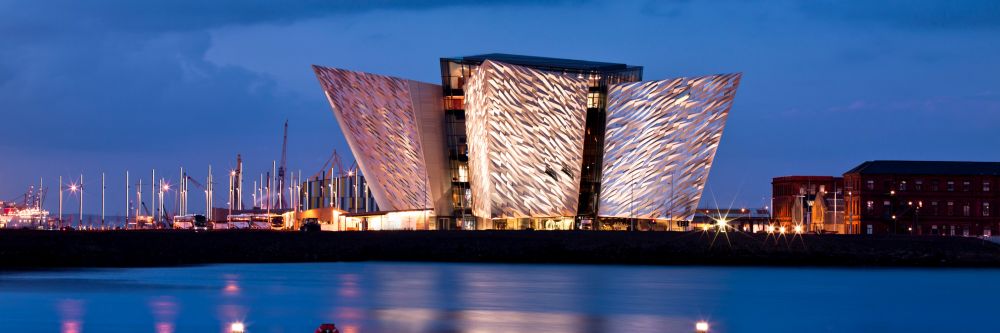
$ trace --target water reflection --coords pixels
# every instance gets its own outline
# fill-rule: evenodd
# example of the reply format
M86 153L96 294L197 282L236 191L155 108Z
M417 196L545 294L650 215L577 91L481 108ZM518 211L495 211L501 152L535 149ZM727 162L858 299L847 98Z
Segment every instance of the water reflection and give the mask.
M78 333L82 332L82 319L84 311L84 303L82 300L74 299L60 299L57 304L58 313L61 320L61 327L60 331L63 333Z
M58 331L65 333L100 332L228 332L233 322L246 322L247 332L313 332L320 323L335 323L343 333L418 332L477 333L537 331L542 332L694 332L696 321L709 320L712 332L739 332L874 331L934 332L939 331L990 332L991 327L974 325L975 321L951 320L947 318L990 318L995 307L988 299L977 296L998 293L999 270L839 270L755 268L637 267L548 265L501 265L402 263L344 263L336 264L228 265L176 268L72 271L0 274L0 332L56 331L52 318L58 318ZM851 316L831 317L827 314L862 308L885 309L880 314L854 311ZM811 309L774 321L775 310ZM935 308L936 316L911 316L930 307Z
M233 274L224 274L223 278L225 282L225 285L223 289L223 294L229 296L235 296L239 295L240 291L239 282L239 275Z
M167 296L162 296L151 299L148 303L155 321L154 328L156 333L173 333L175 330L175 322L177 314L177 304L173 297Z

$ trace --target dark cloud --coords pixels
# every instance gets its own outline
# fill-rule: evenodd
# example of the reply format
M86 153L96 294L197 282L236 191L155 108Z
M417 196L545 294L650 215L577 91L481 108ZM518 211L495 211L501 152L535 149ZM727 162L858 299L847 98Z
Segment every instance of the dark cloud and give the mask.
M1 4L4 13L0 13L0 20L8 23L0 23L0 31L22 30L43 33L50 30L46 23L88 26L106 26L121 30L140 30L167 31L205 29L234 24L253 24L269 22L291 22L296 20L336 14L345 14L376 10L416 10L460 6L549 5L583 2L579 0L507 0L501 1L479 0L373 0L367 1L345 0L294 0L282 1L260 0L185 0L161 1L101 0L87 1L65 0L11 0L5 5Z
M801 7L808 14L820 17L853 21L886 23L903 27L931 29L940 28L993 28L1000 27L1000 1L990 0L964 0L960 1L940 0L889 0L855 1L819 0L799 2Z

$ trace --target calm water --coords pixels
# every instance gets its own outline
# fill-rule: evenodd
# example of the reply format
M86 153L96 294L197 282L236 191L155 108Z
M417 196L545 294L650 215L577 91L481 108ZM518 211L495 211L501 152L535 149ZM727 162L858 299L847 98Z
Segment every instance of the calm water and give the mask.
M224 332L234 320L246 322L248 332L311 332L322 322L334 322L344 333L381 332L692 332L696 320L708 320L715 332L999 332L995 320L999 314L1000 270L792 269L766 268L658 267L405 263L331 263L309 264L219 265L199 267L16 273L0 273L0 332Z

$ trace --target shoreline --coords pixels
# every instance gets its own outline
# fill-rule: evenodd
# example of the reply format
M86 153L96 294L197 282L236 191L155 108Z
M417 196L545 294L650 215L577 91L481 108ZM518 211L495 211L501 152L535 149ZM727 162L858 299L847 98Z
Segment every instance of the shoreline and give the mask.
M532 264L584 264L607 265L811 267L969 267L1000 267L1000 245L982 239L960 237L892 235L786 235L777 238L763 234L699 232L494 231L402 231L324 232L222 231L199 232L166 230L132 231L70 231L0 230L0 271L76 268L166 267L210 264L247 263L360 262L364 261Z

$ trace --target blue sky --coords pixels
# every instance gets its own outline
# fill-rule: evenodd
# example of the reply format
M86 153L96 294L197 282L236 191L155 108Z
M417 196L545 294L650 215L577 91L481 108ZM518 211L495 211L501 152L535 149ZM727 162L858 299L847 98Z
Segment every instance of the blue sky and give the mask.
M994 1L531 1L251 1L0 0L0 200L15 198L42 176L47 185L55 185L58 176L87 178L87 211L98 212L100 172L108 172L108 213L123 212L125 169L148 178L151 167L176 182L181 165L202 180L210 163L225 184L222 171L234 166L236 153L244 154L248 177L270 169L271 161L280 157L281 122L289 119L289 168L309 176L317 171L333 149L351 155L309 66L314 63L439 83L439 57L498 52L628 63L645 66L645 79L733 72L745 73L703 198L703 205L734 202L738 206L762 206L769 195L771 177L795 174L837 175L868 159L910 159L1000 161L1000 56L1000 4ZM45 205L54 211L58 200L53 186ZM191 209L201 210L201 200L192 198ZM218 194L216 204L224 205L224 194Z

